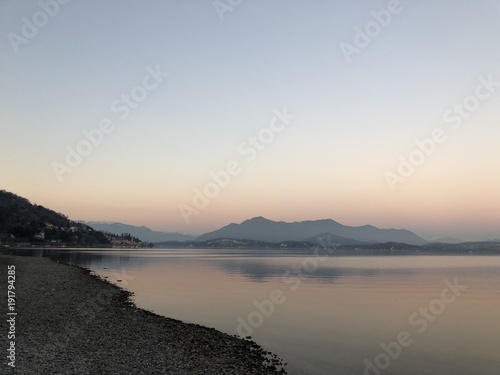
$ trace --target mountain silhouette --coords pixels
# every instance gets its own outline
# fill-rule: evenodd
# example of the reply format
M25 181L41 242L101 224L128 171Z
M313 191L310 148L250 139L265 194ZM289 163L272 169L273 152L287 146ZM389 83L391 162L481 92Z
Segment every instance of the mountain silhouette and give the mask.
M324 237L326 233L332 235L335 243L335 236L340 237L337 242L358 242L373 243L394 242L405 243L415 245L422 245L428 242L423 238L408 230L402 229L382 229L369 225L355 227L343 225L331 219L295 222L290 223L281 221L277 222L261 217L256 217L237 224L233 223L211 232L199 236L196 240L199 241L221 238L246 239L270 242L293 241L301 241L310 240L316 237Z
M128 233L135 237L139 238L144 241L150 242L175 241L184 241L193 240L195 236L187 234L175 232L166 232L154 231L144 226L135 226L127 224L112 222L86 221L79 221L97 230L115 234Z

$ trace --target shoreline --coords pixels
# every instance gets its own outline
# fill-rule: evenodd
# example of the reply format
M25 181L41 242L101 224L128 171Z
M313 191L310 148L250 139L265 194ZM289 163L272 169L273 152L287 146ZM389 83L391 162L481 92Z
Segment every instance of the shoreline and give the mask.
M253 374L258 375L285 374L281 360L252 341L229 335L214 329L161 316L149 311L138 308L131 300L131 293L99 277L87 269L62 263L43 257L15 256L2 253L0 257L0 264L4 274L0 276L7 281L7 265L15 265L15 310L18 314L15 318L15 369L8 365L6 357L2 363L8 373L22 374L45 373L86 374L195 374L233 375ZM7 320L3 319L5 327L0 340L4 350L9 348ZM2 282L0 292L7 297L7 284ZM4 296L2 310L7 311L7 301Z

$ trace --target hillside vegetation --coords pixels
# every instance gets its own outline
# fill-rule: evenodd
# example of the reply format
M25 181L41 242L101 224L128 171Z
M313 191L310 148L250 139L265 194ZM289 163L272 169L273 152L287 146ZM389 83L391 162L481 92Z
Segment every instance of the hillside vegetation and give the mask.
M95 230L87 225L69 220L65 215L46 208L40 205L33 204L27 199L1 189L0 194L0 244L5 245L38 245L61 246L101 247L124 246L137 246L144 247L149 245L128 234L116 235Z

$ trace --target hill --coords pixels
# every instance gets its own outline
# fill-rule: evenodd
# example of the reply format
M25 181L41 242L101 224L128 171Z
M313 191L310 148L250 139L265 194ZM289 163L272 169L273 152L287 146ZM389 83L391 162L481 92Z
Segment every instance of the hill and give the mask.
M65 246L94 247L128 246L133 247L145 247L150 245L143 242L127 233L117 235L96 230L87 225L69 220L67 216L31 202L27 199L1 189L0 194L0 244L7 245Z
M428 242L410 231L403 229L381 229L368 225L357 227L345 226L331 219L310 221L294 222L290 223L281 221L277 222L261 217L257 217L245 221L240 224L230 224L215 231L204 234L198 237L195 241L203 241L221 238L244 239L278 243L284 241L309 241L315 237L320 237L327 233L335 237L339 237L345 245L350 242L354 244L361 242L368 243L381 243L390 242L405 243L413 245L422 245Z

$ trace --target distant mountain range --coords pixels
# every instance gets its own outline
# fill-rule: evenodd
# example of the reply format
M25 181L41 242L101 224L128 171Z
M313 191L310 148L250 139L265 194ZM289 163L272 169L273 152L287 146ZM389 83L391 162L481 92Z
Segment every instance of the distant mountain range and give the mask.
M177 232L168 232L154 231L144 226L135 226L121 223L97 221L84 221L80 220L79 222L87 225L96 230L112 233L120 236L123 233L127 233L144 241L155 243L155 242L174 241L189 241L195 239L196 236Z
M277 222L261 217L256 217L245 221L240 224L230 224L219 229L199 236L195 241L204 241L224 238L253 240L265 242L278 243L284 241L299 241L318 242L314 239L323 238L342 245L353 245L363 243L384 243L389 242L404 243L412 245L423 245L428 243L428 241L412 232L404 229L380 229L370 225L355 227L343 225L335 221L330 219L310 221L294 222L290 223L281 221Z
M237 224L230 224L219 229L199 236L176 232L170 232L154 231L144 226L137 226L121 223L97 221L78 221L97 230L118 235L127 233L144 241L155 243L182 242L198 243L211 240L225 239L246 240L267 243L279 243L288 241L309 243L313 244L334 243L338 245L355 245L393 242L414 245L421 245L429 243L425 239L408 230L400 229L381 229L368 225L357 227L345 226L331 219L288 223L283 221L277 222L261 217L256 217Z
M144 226L136 226L120 223L96 221L71 221L66 216L39 205L33 204L26 199L4 190L0 190L0 246L13 245L73 246L90 247L151 247L154 242L158 247L177 248L220 248L299 249L325 247L340 248L349 251L387 251L391 252L406 251L422 252L493 253L500 252L500 240L469 242L463 242L455 238L442 238L432 241L428 241L412 232L404 229L380 229L370 225L356 227L346 226L330 219L309 221L293 222L274 221L261 217L256 217L237 224L233 223L211 232L198 236L183 233L154 231Z

